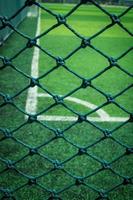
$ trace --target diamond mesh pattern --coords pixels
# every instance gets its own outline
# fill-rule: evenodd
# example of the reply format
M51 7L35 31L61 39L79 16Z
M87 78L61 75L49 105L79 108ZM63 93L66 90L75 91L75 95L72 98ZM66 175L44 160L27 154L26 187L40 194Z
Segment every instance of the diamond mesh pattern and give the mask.
M132 77L131 73L119 65L118 62L121 58L128 55L128 54L133 48L130 48L116 58L110 57L93 45L92 44L93 39L112 27L117 24L120 28L130 36L133 36L133 33L125 27L121 20L133 7L133 6L128 7L124 12L118 15L111 14L94 0L83 0L72 8L68 13L64 15L56 14L51 10L34 0L27 0L21 9L17 11L14 15L9 18L3 17L0 18L1 24L0 30L1 30L7 27L13 30L18 34L27 40L26 44L14 56L9 58L0 56L1 61L3 62L3 66L0 68L1 72L8 66L29 80L29 84L25 86L25 88L19 90L17 94L13 95L2 93L0 93L3 102L0 106L0 109L8 105L12 105L13 107L24 115L27 115L28 119L14 129L10 130L8 128L0 128L3 135L0 141L0 143L4 141L11 140L21 146L21 148L28 148L28 153L19 157L16 161L14 161L4 158L0 158L1 163L6 167L0 172L1 175L6 172L14 171L19 177L23 177L26 179L26 183L17 186L13 189L0 187L0 191L2 195L2 199L16 199L14 193L26 187L35 187L48 193L48 198L44 197L43 199L62 199L61 194L75 186L77 187L82 186L88 188L88 192L93 191L97 195L96 199L110 199L109 194L116 189L122 186L128 186L133 184L132 177L124 176L119 172L113 169L112 165L121 159L131 155L133 152L133 148L125 144L113 136L114 133L129 123L133 122L133 115L127 109L116 102L116 98L122 95L132 87L132 84L113 96L107 94L93 85L93 81L106 72L115 67L130 77ZM87 4L89 2L95 6L111 19L107 25L97 32L88 38L85 37L79 33L67 22L67 18L75 13L78 8L83 4ZM33 5L55 17L57 22L51 27L36 37L31 38L21 32L11 24L11 20L19 14L25 9ZM37 44L37 40L43 37L61 25L65 26L68 29L77 37L81 40L81 44L78 46L65 57L56 57L41 46ZM44 54L46 54L56 62L56 66L39 77L38 78L32 77L15 67L12 62L23 52L27 49L29 49L33 47L39 48ZM91 48L106 59L108 60L108 65L104 69L94 76L88 79L81 76L66 65L66 61L80 50L80 49ZM75 76L81 81L81 85L62 96L52 93L41 85L40 80L43 79L54 71L61 67ZM16 105L14 99L30 88L36 86L41 89L53 98L54 103L37 114L27 113ZM65 98L84 88L85 91L88 87L92 88L105 97L106 97L106 101L95 109L83 115L70 107L64 102ZM110 104L114 104L124 112L128 114L128 120L122 123L110 130L102 128L92 121L89 121L87 117L101 108ZM40 113L43 114L55 106L60 105L73 113L77 116L77 121L72 123L63 130L49 126L44 122L39 121L38 117ZM33 147L16 138L15 133L19 130L24 127L28 129L28 125L33 123L43 126L43 128L53 133L53 137L37 146ZM84 122L92 126L95 130L100 132L101 138L89 144L84 148L65 137L65 132L71 129L77 125L80 125L83 129L82 123ZM70 157L65 158L61 163L59 160L54 160L42 153L40 149L56 140L60 140L75 148L75 150ZM103 160L91 153L90 148L98 145L107 140L111 141L123 148L125 150L111 162ZM77 176L65 168L64 165L68 164L72 160L82 156L97 163L100 166L97 168L93 167L92 172L84 176ZM108 190L100 190L89 184L86 180L96 176L104 171L112 173L112 177L117 176L121 179L120 183L114 185ZM70 180L70 184L60 186L60 190L56 190L50 189L39 182L38 179L46 177L56 171L60 171ZM33 158L39 157L41 163L42 162L47 163L48 169L39 174L32 176L30 173L28 174L21 169L21 163L30 157L30 162L33 162ZM20 168L17 166L20 165Z

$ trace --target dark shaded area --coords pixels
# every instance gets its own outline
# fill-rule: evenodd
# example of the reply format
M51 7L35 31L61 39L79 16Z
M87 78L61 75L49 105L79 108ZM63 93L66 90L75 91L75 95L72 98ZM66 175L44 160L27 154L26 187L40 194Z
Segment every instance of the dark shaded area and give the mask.
M13 2L12 2L9 0L1 0L0 3L0 27L3 23L7 23L9 18L15 14L13 13L16 13L24 4L25 0L13 0ZM22 22L25 17L26 17L28 9L26 9L24 10L17 15L11 19L9 20L13 26L17 27L18 26L20 22ZM11 30L10 27L6 26L8 27L4 27L6 28L0 30L0 44L2 44L9 36L12 32L12 28Z

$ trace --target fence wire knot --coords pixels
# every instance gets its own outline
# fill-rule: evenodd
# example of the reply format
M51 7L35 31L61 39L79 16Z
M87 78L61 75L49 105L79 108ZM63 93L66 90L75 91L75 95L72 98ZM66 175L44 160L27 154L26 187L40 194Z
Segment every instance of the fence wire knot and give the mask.
M61 196L65 192L69 192L74 187L79 189L84 187L98 196L94 200L105 199L111 200L110 193L121 187L126 187L133 185L133 177L118 171L115 171L114 166L117 162L125 158L124 165L128 165L125 160L133 154L133 147L123 142L121 138L117 138L116 133L121 127L125 127L129 123L133 122L133 114L126 108L122 106L117 102L117 98L121 96L133 86L133 84L116 94L109 94L103 90L99 89L94 82L106 72L116 69L123 73L124 75L132 77L131 73L121 67L118 60L125 58L132 49L131 48L124 52L118 57L107 55L92 42L95 39L107 30L117 26L127 34L133 37L133 33L125 25L123 18L133 7L132 5L124 10L121 14L113 14L96 0L81 0L66 13L60 14L55 12L44 4L40 4L37 0L26 0L23 4L21 8L14 13L11 17L4 16L0 16L0 30L10 29L24 39L25 43L22 49L15 53L13 57L4 56L0 56L1 65L0 70L3 72L7 70L14 70L15 72L28 80L25 88L19 90L13 95L6 92L0 92L0 100L1 98L0 111L3 113L2 109L6 107L7 115L9 115L7 107L15 108L15 118L21 121L18 112L22 115L26 116L25 121L13 129L6 127L0 127L0 144L4 141L6 146L1 150L5 152L5 157L0 157L0 164L3 163L2 170L0 166L0 176L6 175L7 180L0 181L4 186L0 187L0 199L16 199L16 192L20 191L26 187L32 189L36 188L44 192L47 196L47 200L63 200ZM34 37L30 37L19 30L12 23L12 19L20 15L24 11L31 6L37 8L43 12L45 12L55 19L55 24L45 30L45 31ZM108 18L109 23L101 28L90 36L86 36L79 33L70 23L69 18L81 7L90 5L91 4L101 12ZM75 49L70 51L66 57L56 56L51 53L40 44L38 40L46 36L58 27L63 27L72 33L74 37L79 39L79 44ZM97 53L107 61L107 67L96 73L93 77L90 72L90 77L81 76L67 64L67 60L75 55L79 51L86 51L91 50ZM55 66L51 69L46 71L42 76L30 75L21 68L15 66L14 61L26 50L31 51L34 49L40 50L42 54L53 60ZM68 81L69 92L63 95L51 92L42 84L41 79L45 79L49 74L59 70L65 70L74 77L79 80L78 87L72 90ZM28 113L17 104L17 99L23 100L22 95L29 90L32 95L30 102L33 101L32 89L38 89L42 90L45 94L53 103L48 107L41 110L42 111ZM112 106L112 104L123 111L129 118L114 128L108 127L101 128L99 125L91 120L93 114L100 115L105 115L106 120L109 121L108 117L102 109L105 106ZM73 94L82 91L87 96L86 90L93 90L104 97L104 104L96 106L80 99L87 108L87 113L82 113L71 107L67 100L74 101ZM52 108L61 107L75 115L67 117L76 120L65 128L63 126L67 122L61 123L61 126L53 126L46 122L47 117L49 121L50 117L47 112L52 112ZM112 177L116 177L120 179L119 184L112 185L109 190L101 189L90 183L99 173L112 173ZM92 131L87 131L86 145L79 144L73 140L73 133L72 129L78 126L76 138L78 142L78 133L84 138L84 124L91 125L94 129L93 134L98 133L102 135L94 141L92 136L92 141L88 141L89 135ZM111 156L114 152L115 145L123 149L114 160L109 161L97 155L97 147L103 143L107 143L105 151L104 146L102 150L105 157L109 142L113 142ZM28 133L33 141L32 134L27 127L36 125L41 127L36 134L35 143L33 146L24 141L24 135ZM6 156L8 149L10 154L18 149L14 150L10 145L10 141L21 147L26 153L15 159L12 155L11 159L7 159ZM72 170L71 163L75 159L81 159L79 166L82 176L74 174L76 167ZM32 170L37 167L31 163L37 157L43 160L36 163L42 171L40 174L32 175ZM78 196L75 191L71 193L73 199L79 197L79 199L93 200L90 196ZM26 180L23 184L19 184L14 187L15 175L18 180L18 176ZM55 143L49 148L53 149L53 156L57 155L57 159L51 157L48 153L49 144ZM62 174L72 180L65 186L62 178ZM62 148L59 154L54 148L62 140ZM85 164L84 158L96 163L100 167L94 167L93 163ZM54 188L55 183L59 178L61 181L59 190ZM12 173L13 178L9 181L10 185L5 183L8 179L8 174ZM23 172L28 158L31 161L27 164L30 169ZM40 141L38 141L39 134L44 128L43 135ZM88 173L86 176L81 165L88 169ZM48 178L53 172L57 173L55 178ZM42 185L47 182L52 183L53 187ZM23 131L23 136L19 140L16 133L21 134ZM47 138L46 129L53 135ZM39 120L43 113L45 118L43 122ZM63 81L59 76L60 80L59 86L62 86ZM100 187L102 187L101 180L99 177ZM10 122L11 123L15 119L11 117ZM63 160L60 159L61 153L63 156ZM99 118L103 124L103 118ZM70 135L67 135L67 131L70 131ZM99 62L96 57L95 62ZM95 94L93 98L98 98ZM65 144L69 145L65 149ZM91 154L91 149L95 150ZM105 184L109 181L105 179ZM46 199L45 194L42 199ZM64 44L61 44L62 50ZM26 199L21 196L20 199ZM43 179L42 183L39 179ZM91 66L93 71L94 66ZM92 172L89 171L92 167ZM69 153L71 150L71 156ZM93 116L97 119L98 117ZM65 151L66 157L64 156Z

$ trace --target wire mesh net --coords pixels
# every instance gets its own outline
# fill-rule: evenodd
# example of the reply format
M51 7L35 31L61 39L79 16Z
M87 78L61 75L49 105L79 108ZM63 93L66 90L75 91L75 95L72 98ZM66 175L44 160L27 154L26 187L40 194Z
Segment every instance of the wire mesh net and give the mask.
M0 56L1 62L2 60L1 73L5 68L9 67L29 80L29 82L25 87L21 89L14 95L4 93L0 93L3 102L0 105L0 109L9 105L13 106L17 111L21 112L23 116L28 116L20 125L11 130L7 127L5 128L1 127L0 130L2 134L0 139L0 143L9 140L14 142L15 144L22 145L22 148L27 148L29 152L24 155L18 157L16 161L2 157L0 157L0 160L4 167L0 172L0 174L6 173L7 175L5 182L10 182L11 186L13 184L14 180L9 181L8 175L9 171L25 178L26 182L15 186L15 188L9 187L5 187L1 184L0 190L1 194L1 199L17 199L14 193L26 187L34 187L47 193L47 198L45 195L42 199L63 199L62 193L66 192L75 186L78 188L81 186L88 188L88 193L91 191L97 194L95 199L111 199L109 196L111 192L123 186L125 187L129 187L133 184L132 177L125 175L118 171L113 169L112 165L118 161L129 156L133 153L133 148L117 139L112 134L133 121L133 116L131 112L129 112L127 108L122 106L116 102L116 98L123 95L127 91L132 88L132 84L129 85L121 91L112 96L94 86L93 81L106 72L113 68L116 68L123 72L127 76L132 77L132 74L127 70L121 67L118 62L121 58L127 56L129 52L131 52L133 48L131 47L123 53L118 58L110 57L92 44L93 39L112 27L117 24L120 28L130 36L133 36L132 32L121 22L122 17L126 15L133 7L133 5L125 9L125 11L118 15L115 15L111 13L94 0L82 0L77 4L68 12L64 15L56 13L34 0L27 0L23 6L15 13L11 17L7 18L4 16L0 17L1 25L0 30L7 28L7 27L14 31L22 37L26 39L25 45L12 57L8 57ZM76 31L67 21L68 17L74 14L79 7L86 4L88 7L87 3L90 3L104 13L102 14L107 16L111 19L108 24L90 37L85 37ZM33 6L37 7L42 12L47 12L56 19L56 23L43 32L39 35L32 38L20 31L12 25L11 20L21 13L25 8ZM65 57L56 57L47 50L37 43L38 40L44 37L58 27L62 26L62 25L72 32L75 36L79 38L81 42L79 46L78 46ZM68 67L66 61L74 55L81 49L85 49L90 48L105 58L108 62L108 66L94 76L88 79L83 77ZM56 64L54 67L42 75L37 77L33 77L23 72L13 65L14 60L27 49L31 49L33 47L38 48L42 52L54 60ZM49 107L45 108L39 113L28 113L17 106L14 99L29 89L29 88L38 87L50 96L55 101ZM106 98L106 101L101 105L90 111L84 115L76 111L65 103L65 99L81 89L85 90L88 88L92 88ZM74 89L64 95L54 94L42 85L40 80L43 79L51 74L60 68L62 68L72 74L80 80L81 84ZM88 118L91 114L110 104L114 105L128 115L128 119L111 129L102 128L97 124ZM76 116L77 120L73 122L62 130L63 129L58 128L58 123L56 128L48 125L45 121L39 121L39 114L44 114L52 108L57 106L60 105L71 112ZM28 125L30 124L41 125L44 129L53 133L53 137L37 146L32 147L26 144L21 140L17 139L16 134L23 126L28 133ZM92 126L97 131L99 131L101 136L98 140L90 142L86 147L83 147L66 138L64 133L77 125L78 125L83 129L82 123L84 122ZM62 150L65 143L75 148L75 152L73 153L67 158L60 162L58 159L54 160L39 151L40 149L50 144L54 141L62 139ZM110 162L101 159L97 156L89 151L91 147L96 146L107 140L112 141L124 149L122 153ZM86 181L105 171L112 173L112 177L116 176L120 178L120 182L111 186L109 190L99 189ZM68 162L82 156L92 160L91 165L86 165L86 170L92 166L92 171L84 176L77 176L65 168L63 166L70 163ZM17 167L23 161L29 157L31 157L29 165L33 162L34 158L39 158L41 162L46 163L48 169L44 172L42 171L41 173L34 176L29 175ZM57 172L58 175L54 178L54 180L63 173L68 179L68 184L64 186L61 181L61 186L59 190L56 190L43 185L38 179L50 176L53 172ZM80 171L85 170L79 165ZM100 166L97 168L95 167L96 163ZM79 199L84 199L84 197L79 197ZM5 146L5 155L6 153L6 144Z

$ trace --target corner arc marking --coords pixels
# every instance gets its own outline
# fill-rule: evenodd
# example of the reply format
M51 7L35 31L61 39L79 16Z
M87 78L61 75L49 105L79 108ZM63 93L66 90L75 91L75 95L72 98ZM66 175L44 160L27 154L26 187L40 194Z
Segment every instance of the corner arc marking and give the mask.
M78 99L80 98L72 97L66 97L65 99L69 101L74 102L78 104L82 105L93 110L97 108L97 106L96 105L91 103L84 100ZM109 117L108 113L107 113L102 109L97 110L96 112L99 116L100 118L105 120L106 118L106 120L109 119L110 115ZM40 94L39 92L38 97L45 97L52 98L49 94L41 93Z

